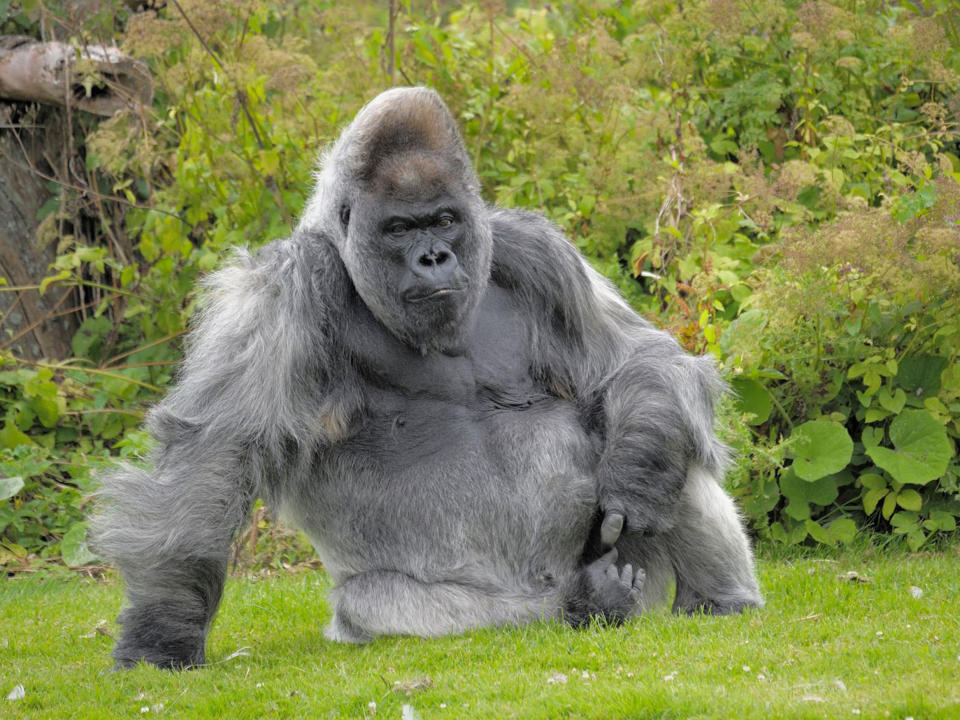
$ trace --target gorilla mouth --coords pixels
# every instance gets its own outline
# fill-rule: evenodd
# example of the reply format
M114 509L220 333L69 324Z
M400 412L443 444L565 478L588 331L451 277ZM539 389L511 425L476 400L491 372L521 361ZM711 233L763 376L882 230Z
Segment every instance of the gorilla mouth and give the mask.
M440 299L463 292L462 288L450 287L442 287L423 291L414 291L407 294L404 299L408 302L413 303L417 303Z

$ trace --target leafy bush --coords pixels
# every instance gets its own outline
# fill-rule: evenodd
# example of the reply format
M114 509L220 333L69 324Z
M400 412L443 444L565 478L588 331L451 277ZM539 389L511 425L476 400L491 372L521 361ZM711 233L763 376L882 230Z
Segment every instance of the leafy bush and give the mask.
M959 473L954 448L960 427L957 276L960 83L960 17L952 2L860 4L854 13L841 2L742 3L732 0L565 3L507 9L500 2L440 3L428 13L404 3L391 36L386 2L293 4L184 0L156 11L97 15L74 39L116 31L125 49L149 62L158 86L153 111L120 113L98 124L77 117L69 167L82 169L89 193L67 176L44 211L38 239L57 243L58 258L37 291L73 288L81 321L69 358L32 363L1 350L0 535L5 561L32 553L85 562L82 519L92 468L114 455L143 453L145 439L136 429L144 410L171 380L194 303L193 286L236 245L258 245L286 234L306 198L316 154L365 101L395 80L436 86L458 117L488 198L502 204L540 209L558 223L637 308L676 333L690 349L715 354L739 395L723 419L743 460L731 480L759 534L787 542L847 540L859 527L895 532L915 547L956 525ZM3 27L39 27L45 9L25 3Z
M960 465L953 447L960 434L960 373L956 362L960 346L960 265L957 254L960 187L951 179L929 183L935 202L921 214L902 222L885 209L864 209L810 233L786 236L777 244L778 262L758 271L747 309L726 330L720 343L738 374L732 383L740 393L739 407L756 433L756 442L771 444L786 436L780 450L790 462L777 474L779 459L747 484L748 510L761 528L775 538L798 543L809 535L822 542L847 539L858 525L904 534L914 550L939 531L954 532L960 509Z

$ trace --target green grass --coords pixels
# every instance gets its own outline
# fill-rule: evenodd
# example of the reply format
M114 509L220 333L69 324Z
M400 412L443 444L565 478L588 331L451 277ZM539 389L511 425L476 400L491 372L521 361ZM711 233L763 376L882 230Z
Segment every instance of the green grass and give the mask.
M53 574L7 578L0 588L0 718L119 718L161 714L171 717L263 718L268 717L383 717L400 720L409 704L420 718L586 718L960 718L960 545L940 552L914 555L869 549L819 557L776 557L768 551L758 564L768 606L737 618L679 617L657 612L619 628L594 628L578 632L552 622L514 629L486 630L445 639L386 638L362 647L337 646L324 639L326 576L315 572L258 579L232 578L210 640L207 669L177 673L142 667L130 672L110 673L111 638L95 630L103 618L111 632L122 600L120 583ZM22 700L6 700L6 694L20 683L26 691ZM870 578L869 583L843 579L848 570ZM911 595L911 586L922 589L922 597Z

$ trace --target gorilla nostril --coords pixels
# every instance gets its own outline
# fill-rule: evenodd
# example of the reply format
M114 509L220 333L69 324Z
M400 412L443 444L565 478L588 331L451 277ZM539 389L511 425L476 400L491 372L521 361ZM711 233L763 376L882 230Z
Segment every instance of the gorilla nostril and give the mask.
M437 267L445 264L451 258L451 254L446 251L429 251L431 252L425 253L418 258L418 264L424 267Z

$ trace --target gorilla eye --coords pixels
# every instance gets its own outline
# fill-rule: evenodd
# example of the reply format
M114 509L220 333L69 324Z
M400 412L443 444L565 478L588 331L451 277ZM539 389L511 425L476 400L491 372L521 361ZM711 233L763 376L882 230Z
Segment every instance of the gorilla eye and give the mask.
M445 214L440 216L436 223L437 226L443 228L448 227L454 224L455 220L453 216L449 214Z
M390 223L387 227L387 231L391 234L396 235L400 235L404 234L409 231L410 227L407 223L400 221Z

